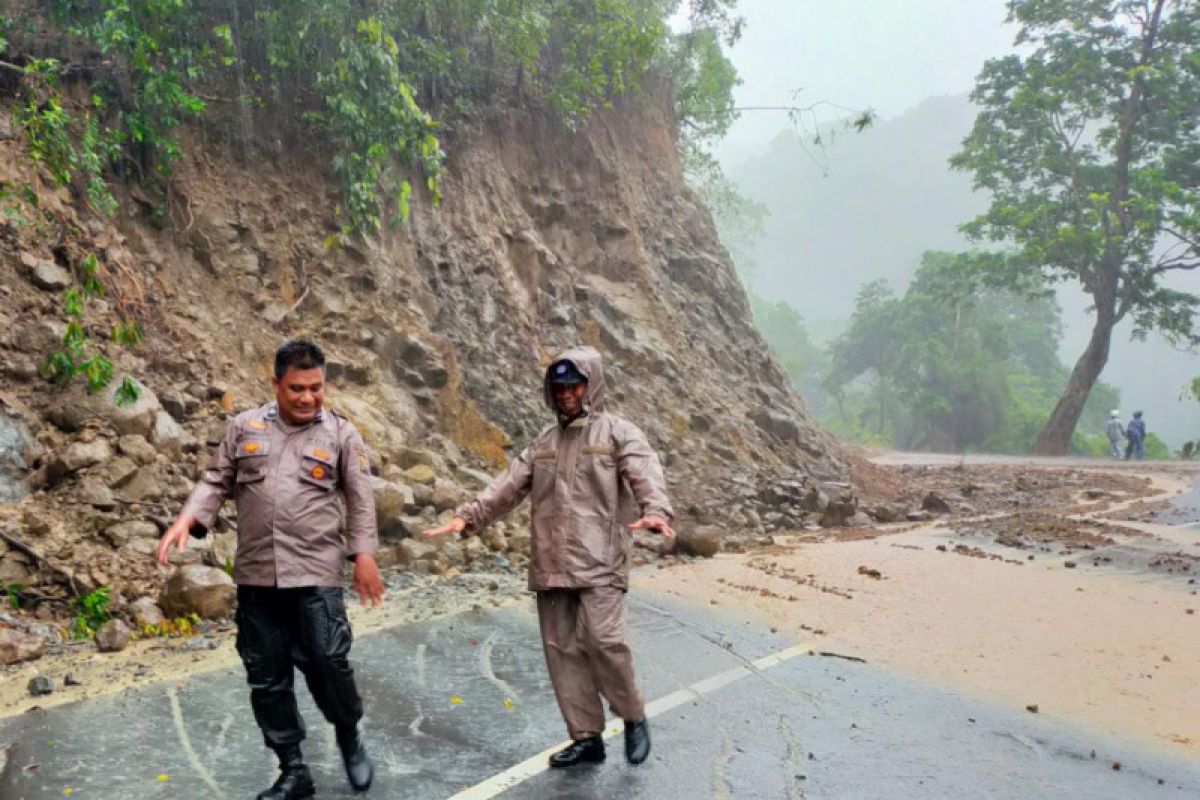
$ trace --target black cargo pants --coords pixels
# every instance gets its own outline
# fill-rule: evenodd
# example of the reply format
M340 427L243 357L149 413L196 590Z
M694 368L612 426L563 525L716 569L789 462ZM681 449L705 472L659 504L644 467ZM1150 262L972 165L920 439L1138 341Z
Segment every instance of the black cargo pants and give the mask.
M348 661L352 638L341 587L276 588L238 585L237 648L246 669L253 711L267 746L274 749L301 742L305 737L305 725L299 713L293 688L295 667L300 669L316 704L328 721L341 732L353 730L362 715L362 702L355 685L353 671Z

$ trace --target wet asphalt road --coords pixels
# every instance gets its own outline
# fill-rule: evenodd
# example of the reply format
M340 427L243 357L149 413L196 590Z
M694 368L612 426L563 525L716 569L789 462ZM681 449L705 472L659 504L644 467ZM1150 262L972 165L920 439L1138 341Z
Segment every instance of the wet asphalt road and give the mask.
M1051 719L903 679L872 666L831 657L800 655L764 671L748 671L745 664L799 644L718 614L634 592L630 634L643 691L651 702L718 675L739 677L723 685L701 685L681 703L652 718L654 750L649 763L633 769L624 763L620 737L611 740L606 764L570 771L540 772L494 796L505 798L947 798L1200 798L1200 765L1057 723ZM361 637L352 654L367 703L368 744L378 766L373 798L448 798L502 772L566 738L547 679L531 603L503 609L472 612ZM274 766L255 729L240 668L194 675L184 680L0 720L0 742L11 746L0 780L0 800L74 797L113 800L251 798L274 779ZM329 729L301 689L301 707L310 727L305 747L322 798L350 798Z

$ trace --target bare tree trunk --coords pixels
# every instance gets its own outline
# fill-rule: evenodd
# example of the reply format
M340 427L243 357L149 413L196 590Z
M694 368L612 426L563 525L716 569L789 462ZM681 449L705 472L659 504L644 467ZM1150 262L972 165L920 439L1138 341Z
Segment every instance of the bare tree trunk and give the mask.
M1113 329L1117 320L1111 309L1099 311L1088 346L1078 360L1071 374L1066 387L1056 406L1041 432L1034 447L1034 453L1038 455L1054 456L1066 454L1073 434L1091 390L1108 361Z

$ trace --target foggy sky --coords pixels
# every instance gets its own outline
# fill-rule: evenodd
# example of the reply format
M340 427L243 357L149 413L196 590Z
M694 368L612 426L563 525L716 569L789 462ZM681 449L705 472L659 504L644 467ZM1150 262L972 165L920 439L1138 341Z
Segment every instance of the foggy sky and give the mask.
M741 0L738 8L747 21L745 33L730 55L744 82L734 93L738 106L790 105L793 91L803 89L796 101L801 106L823 101L854 109L874 108L882 117L895 117L927 97L968 92L985 59L1011 52L1014 29L1004 23L1006 13L1004 0L859 0L855 2L815 2L811 0ZM783 114L748 112L735 124L719 152L727 168L748 151L763 146L788 121ZM824 119L831 119L836 110L822 109Z
M810 0L741 0L738 8L748 23L743 37L730 54L743 82L734 95L738 106L789 105L795 89L804 89L794 102L802 106L824 101L855 110L874 108L882 120L895 119L932 97L969 93L985 60L1012 52L1015 27L1005 24L1005 0L862 0L852 3L817 3ZM1135 407L1147 410L1149 425L1174 447L1200 436L1200 403L1178 401L1179 388L1200 370L1200 358L1173 350L1155 336L1147 343L1130 342L1128 320L1115 330L1112 355L1101 378L1120 389L1126 418ZM812 295L817 292L827 314L849 306L862 283L851 280L829 280L828 266L813 262L812 253L799 252L790 266L756 265L755 285L772 297L789 302L813 319ZM716 151L729 175L736 176L768 151L770 142L791 124L783 113L746 112ZM1068 367L1073 366L1087 339L1093 320L1080 289L1067 287L1059 292L1065 330L1060 356ZM786 189L809 194L819 205L821 193L858 180L865 198L881 188L853 165L840 165L835 151L825 166L843 172L827 181L818 177ZM848 261L869 261L873 254L853 231L860 220L846 219L844 239L828 228L824 235L837 237ZM1171 282L1178 288L1200 293L1200 275L1184 275ZM911 272L899 267L891 281L901 290ZM844 112L822 108L821 121L831 121ZM906 202L928 201L915 186ZM959 222L966 222L979 208L964 208ZM910 267L915 267L920 248L913 241ZM948 246L945 242L931 241L928 247Z

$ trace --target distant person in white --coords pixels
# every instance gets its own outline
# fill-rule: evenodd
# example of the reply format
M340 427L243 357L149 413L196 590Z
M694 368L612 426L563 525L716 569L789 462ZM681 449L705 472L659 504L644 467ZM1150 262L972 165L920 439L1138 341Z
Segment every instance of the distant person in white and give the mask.
M1110 456L1114 459L1119 461L1122 457L1122 450L1121 446L1125 433L1125 428L1120 418L1120 414L1119 410L1111 410L1110 417L1106 429L1107 436L1110 442Z

